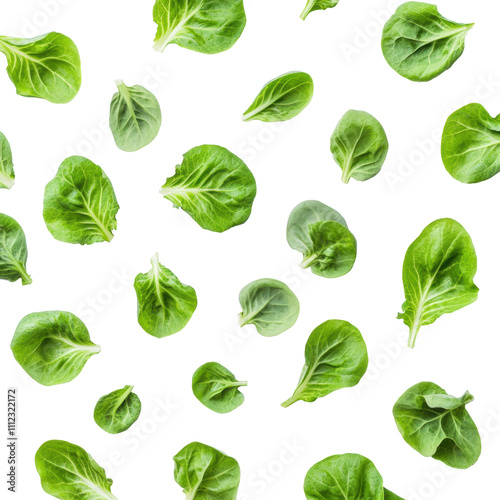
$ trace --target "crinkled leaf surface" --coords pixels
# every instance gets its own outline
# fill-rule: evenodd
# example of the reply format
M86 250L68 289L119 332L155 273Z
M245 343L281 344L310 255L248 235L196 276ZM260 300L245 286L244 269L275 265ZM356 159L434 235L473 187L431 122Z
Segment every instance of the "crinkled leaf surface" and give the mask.
M66 383L77 377L90 357L100 352L100 346L96 345L91 341L88 330L82 321L72 313L60 311L47 311L49 312L32 313L24 317L18 325L15 332L11 343L11 347L14 357L21 366L34 380L43 385L48 386Z
M428 225L416 240L411 244L406 253L403 265L403 282L406 300L403 305L403 312L397 315L410 329L409 346L413 348L420 327L431 324L443 314L453 312L472 303L477 299L478 289L473 281L477 268L477 258L471 238L465 229L453 219L439 219Z
M307 402L313 402L318 398L323 397L337 390L357 385L366 371L368 364L368 356L365 342L359 330L347 321L339 320L328 320L313 330L306 344L305 351L305 363L296 389L292 397L283 403L282 407L287 407L299 400Z
M339 2L339 0L308 0L306 5L301 15L301 19L305 20L310 13L314 11L321 10L325 10L329 8L335 7Z
M202 228L217 232L223 232L235 226L243 224L249 218L257 190L254 177L249 169L241 159L223 147L210 145L204 145L192 149L185 154L182 164L177 166L175 175L167 179L160 192L164 197L172 202L175 207L180 207L192 217Z
M422 82L431 80L450 68L463 53L466 34L472 28L473 24L462 24L451 21L443 17L438 11L436 5L420 2L411 1L400 5L393 16L388 20L384 27L382 39L382 48L385 59L392 68L403 77L413 81Z
M77 94L81 85L81 65L78 49L71 39L59 33L52 32L37 37L28 39L0 36L0 51L7 56L7 73L14 84L19 95L30 97L42 98L54 103L66 103L72 100Z
M12 282L21 279L23 285L31 284L32 280L26 270L26 265L28 254L26 239L24 232L20 225L11 217L4 214L0 214L0 278Z
M180 282L178 278L168 269L159 262L159 257L156 253L151 260L152 269L147 273L137 275L134 282L134 287L137 295L138 309L138 321L141 327L149 334L158 338L162 338L177 333L185 327L191 318L197 306L197 298L195 290L191 287Z
M11 148L9 143L7 139L4 134L0 131L0 189L4 188L9 189L14 185L15 181L15 176L13 164L13 160Z
M466 405L474 399L467 391L461 398L450 397L442 388L431 382L421 382L408 389L398 400L393 409L394 417L398 428L406 442L425 457L432 457L443 462L450 467L464 469L473 465L479 458L481 451L481 439L477 428L466 409Z
M244 395L240 392L239 388L247 385L247 382L238 381L235 377L228 369L216 362L209 362L198 368L194 374L192 380L192 389L195 396L202 404L213 411L223 414L230 412L242 405L244 401Z
M117 228L116 217L119 207L111 182L102 169L86 158L75 156L65 159L61 165L55 177L47 185L45 190L43 216L48 229L55 239L65 242L82 245L105 241L111 241L113 235L112 231Z

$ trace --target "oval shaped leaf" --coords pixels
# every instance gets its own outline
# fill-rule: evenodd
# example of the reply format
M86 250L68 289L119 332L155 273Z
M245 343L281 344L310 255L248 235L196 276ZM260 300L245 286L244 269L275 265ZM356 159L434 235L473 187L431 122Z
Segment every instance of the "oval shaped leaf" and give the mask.
M83 448L65 441L51 440L41 445L35 456L35 464L40 477L43 490L50 495L62 500L88 499L97 500L117 500L111 492L112 480L107 478L105 471Z
M318 398L323 397L339 389L356 386L368 368L368 356L365 342L359 330L347 321L337 320L328 320L313 330L306 344L305 351L305 364L296 389L292 397L283 403L282 407L287 407L299 400L307 402L313 402Z
M246 24L246 18L243 0L156 0L153 12L153 18L158 27L155 39L154 49L162 53L171 42L181 47L208 54L213 54L225 51L231 48L241 36Z
M431 324L443 314L451 313L476 301L479 290L473 281L477 268L477 258L471 238L465 229L453 219L440 219L428 225L415 241L411 244L406 253L403 265L403 281L406 301L402 305L403 312L398 314L398 319L403 319L404 323L410 328L409 347L414 347L417 335L421 326Z
M422 382L409 388L398 400L394 406L393 413L398 429L406 442L425 457L432 457L443 462L448 466L460 469L464 469L473 465L479 458L481 451L481 439L477 428L465 407L474 399L467 391L460 399L450 396L439 386L430 382Z
M301 72L290 72L272 80L265 85L243 116L243 121L259 120L265 122L272 122L285 121L295 117L306 108L312 99L314 90L314 84L312 78L307 73Z
M338 4L339 0L308 0L308 1L300 17L304 21L310 13L317 10L325 10L334 7Z
M71 39L59 33L52 32L37 37L28 39L0 36L0 51L5 54L8 62L7 72L16 89L17 94L24 96L42 98L54 103L68 103L77 95L81 85L81 64L78 49Z
M132 392L133 386L128 385L122 388L100 398L94 410L94 419L97 425L107 432L113 434L117 434L125 431L133 425L139 417L141 412L141 402L138 396Z
M216 232L223 232L235 226L243 224L250 216L254 199L256 195L256 184L252 173L241 159L223 147L210 145L194 147L184 155L182 164L176 166L175 175L167 179L160 192L164 197L172 202L176 208L180 207L192 217L202 228Z
M130 87L126 86L123 81L117 79L116 83L119 91L113 97L110 110L110 126L116 145L122 150L128 152L134 152L144 147L152 142L156 137L160 129L162 118L160 106L155 96L143 87L138 85Z
M384 27L382 39L382 48L385 59L392 68L403 77L413 81L422 82L431 80L450 68L462 54L464 50L465 37L474 24L462 24L451 21L443 17L438 11L436 6L432 4L411 1L401 5L387 22Z
M247 382L237 381L233 374L223 366L215 362L210 362L203 365L197 369L193 376L192 383L192 389L195 396L204 406L215 412L223 414L234 410L244 403L244 395L239 391L239 387L247 386Z
M268 337L275 336L285 331L294 325L298 317L300 309L299 301L295 295L286 284L280 281L272 279L261 279L252 282L245 286L241 291L239 295L239 301L242 308L242 313L240 313L240 327L249 324L254 324L259 334Z
M88 330L82 321L72 313L60 311L47 311L49 312L32 313L24 317L18 325L15 332L11 343L11 347L14 357L21 366L34 380L43 385L50 386L69 382L79 375L88 360L94 355L100 353L100 346L96 345L91 341Z
M159 257L156 253L151 260L152 268L148 273L136 275L134 286L137 295L138 307L138 321L141 327L149 334L158 338L162 338L177 333L187 325L197 307L197 298L195 290L191 287L180 282L173 273L159 262Z
M59 168L55 178L48 183L45 190L43 216L48 229L54 238L63 242L85 245L105 241L110 241L113 237L112 231L117 228L116 217L119 207L111 182L102 169L86 158L75 156L65 159Z
M205 500L209 499L226 500L236 500L240 479L240 468L238 462L233 458L209 446L197 442L193 442L182 449L174 458L175 467L174 472L175 481L182 487L187 499L192 500Z
M447 171L456 179L464 183L475 183L484 181L496 175L500 170L500 115L495 118L491 116L482 105L474 103L467 105L452 113L446 122L443 133L441 147L442 160Z
M331 151L336 162L342 170L342 181L347 184L351 178L360 181L365 181L375 176L381 169L386 158L389 146L386 134L380 122L367 112L362 111L350 110L343 116L335 129L331 138Z
M14 185L15 181L15 176L13 164L13 160L11 148L9 143L7 139L4 134L0 131L0 189L4 188L9 189Z
M290 247L302 253L304 258L301 264L301 268L310 268L314 274L328 278L340 277L348 273L353 267L357 253L357 243L355 238L349 230L342 216L333 209L318 201L309 200L301 203L294 208L289 217L287 227L287 240Z
M26 270L26 265L28 252L25 234L20 225L11 217L4 214L0 214L0 278L12 282L22 279L22 285L28 285L33 282Z

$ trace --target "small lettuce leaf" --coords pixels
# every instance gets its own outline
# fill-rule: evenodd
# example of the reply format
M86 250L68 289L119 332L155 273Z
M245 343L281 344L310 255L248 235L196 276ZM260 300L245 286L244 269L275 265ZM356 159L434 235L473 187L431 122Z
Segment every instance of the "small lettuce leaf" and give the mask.
M12 282L22 279L22 285L28 285L33 282L26 270L26 265L28 254L26 239L24 232L20 225L11 217L4 214L0 214L0 278Z
M113 237L112 231L117 228L116 217L119 207L111 182L102 169L86 158L75 156L66 159L61 165L55 177L47 185L45 190L43 216L48 229L55 239L64 242L85 245L105 241L110 242Z
M197 442L193 442L182 449L174 458L175 467L174 472L175 481L182 487L187 500L206 500L210 499L225 500L236 500L240 479L240 468L238 462L233 458L209 446Z
M324 10L335 7L339 2L339 0L308 0L306 5L300 17L304 21L310 13L314 11L320 10Z
M313 330L306 344L305 351L305 363L296 389L292 397L281 405L285 408L298 401L312 402L337 390L357 385L367 369L368 363L368 357L366 345L362 336L358 329L348 322L340 320L328 320Z
M117 500L111 492L112 480L107 478L105 471L83 448L65 441L51 440L42 444L35 455L35 464L40 477L43 490L50 495L62 500L86 499L91 500Z
M257 190L254 177L249 169L241 159L223 147L210 145L203 145L190 150L184 155L182 164L176 167L175 175L167 179L160 192L164 197L173 203L176 208L181 208L187 213L204 229L216 232L223 232L235 226L243 224L250 216Z
M154 49L163 52L168 45L173 43L185 48L207 54L219 53L230 49L240 37L246 25L246 18L243 0L156 0L153 11L153 20L158 26L155 40Z
M0 51L7 56L7 73L14 84L19 95L30 97L42 98L54 103L69 103L77 94L81 85L81 64L78 49L71 39L59 33L53 32L29 39L0 36Z
M274 79L267 83L259 93L251 105L245 112L243 116L243 121L259 120L265 122L274 122L290 120L302 112L312 100L314 89L314 84L310 75L303 72L290 72Z
M119 149L128 152L134 152L148 145L155 139L159 132L161 124L162 118L160 106L158 101L154 95L142 86L137 85L130 87L126 86L123 81L117 79L116 84L118 88L118 92L113 96L110 109L110 127L116 144Z
M215 412L223 414L234 410L243 404L244 400L244 396L239 390L239 388L247 385L247 382L237 381L235 377L228 369L216 362L209 362L198 368L194 374L192 380L192 389L195 396L204 406Z
M100 352L100 346L96 345L91 341L88 330L82 321L72 313L60 311L50 311L48 312L32 313L24 317L18 325L14 334L11 344L11 349L16 360L27 373L31 377L40 384L47 386L68 383L78 376L89 359Z
M13 160L11 148L9 143L7 139L4 134L0 131L0 189L10 189L14 185L15 181L15 176L13 164Z
M141 402L138 396L132 392L133 386L128 385L122 388L100 398L94 410L94 419L97 425L110 434L117 434L126 431L139 418L141 411Z
M151 260L152 268L148 273L136 275L134 286L137 295L138 309L138 321L141 327L149 334L159 339L177 333L187 325L197 307L197 298L195 290L191 287L180 282L178 278L168 269L159 262L159 257L156 253Z
M451 397L439 386L430 382L421 382L408 389L398 400L394 406L393 413L398 429L406 442L425 457L432 457L443 462L448 466L460 469L466 469L473 465L479 458L481 451L481 439L477 428L465 407L474 399L468 391L460 398Z

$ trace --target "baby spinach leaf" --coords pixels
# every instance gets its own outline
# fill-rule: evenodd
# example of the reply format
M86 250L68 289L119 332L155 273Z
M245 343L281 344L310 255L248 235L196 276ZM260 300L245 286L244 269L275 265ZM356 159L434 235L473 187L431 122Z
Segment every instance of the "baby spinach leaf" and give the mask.
M187 500L206 500L210 499L225 500L236 500L240 479L240 467L236 460L209 446L197 442L193 442L182 449L174 458L175 467L174 472L175 481L183 488Z
M493 118L481 104L472 103L461 108L450 115L446 122L443 133L441 147L442 160L447 171L456 179L464 183L477 183L488 179L500 172L500 115Z
M223 366L215 362L210 362L203 365L197 369L193 376L192 383L192 389L195 396L204 406L215 412L223 414L234 410L244 403L244 395L239 391L239 387L247 386L247 381L243 382L237 381L233 374Z
M451 21L443 17L438 11L436 5L420 2L409 1L401 5L385 25L382 38L382 48L385 59L392 68L403 77L413 81L422 82L431 80L450 68L462 54L464 50L465 37L474 24L462 24Z
M357 252L357 243L355 238L349 230L345 221L341 215L333 209L318 201L305 201L295 207L289 217L287 227L287 240L290 247L302 253L304 258L300 266L305 269L310 267L314 274L328 278L335 278L347 274L353 267Z
M0 278L12 282L22 279L22 285L28 285L33 282L26 270L26 265L28 254L27 244L24 232L20 225L12 218L4 214L0 214Z
M49 312L32 313L24 317L18 325L15 332L11 343L11 347L14 357L21 366L34 380L43 385L48 386L66 383L77 377L90 357L100 352L100 346L96 345L91 341L88 330L82 321L72 313L60 311L47 311Z
M246 18L243 0L156 0L153 12L153 20L158 26L155 40L154 49L163 53L168 44L175 43L181 47L208 54L213 54L225 51L231 48L241 36L246 24Z
M197 298L195 290L191 287L180 282L173 273L159 262L159 257L156 253L151 260L152 268L148 273L136 275L134 286L137 295L138 307L138 321L141 327L149 334L159 339L177 333L187 325L197 307Z
M112 230L116 229L116 214L119 208L111 182L102 169L86 158L73 156L63 161L55 177L48 183L45 189L43 216L48 229L54 238L60 241L83 245L106 241L110 242L113 237Z
M359 330L347 321L337 320L328 320L313 330L306 344L305 351L305 363L296 389L292 397L281 405L285 408L298 401L313 402L318 398L323 397L337 390L357 385L367 369L368 363L368 356L365 342Z
M0 52L4 53L7 59L7 72L16 89L17 93L22 96L42 98L54 103L68 103L77 95L81 85L81 65L78 49L71 39L59 33L52 32L37 37L28 39L0 36Z
M116 83L118 91L113 97L110 110L110 126L116 145L122 150L128 152L134 152L150 144L156 137L160 129L162 118L160 106L155 96L143 87L138 85L130 87L126 86L123 81L117 79Z
M260 279L250 283L243 288L239 295L239 301L242 308L239 321L240 326L251 324L255 325L258 333L264 336L269 337L275 336L285 331L294 325L298 317L300 309L299 301L295 295L286 284L280 281L272 279Z
M97 425L107 432L113 434L117 434L125 431L133 425L139 417L141 412L141 402L138 396L132 392L133 386L128 385L122 388L100 398L96 405L94 412L94 419Z
M403 319L404 323L410 328L409 347L414 347L417 335L421 326L431 324L443 314L453 312L474 302L477 298L479 290L473 281L477 268L477 258L471 238L465 229L453 219L439 219L428 225L416 240L411 244L406 253L403 265L403 281L406 301L402 305L403 312L398 314L398 319Z
M184 154L182 164L176 166L175 175L167 179L160 192L164 197L172 202L175 208L181 208L191 216L202 228L216 232L223 232L235 226L243 224L249 218L257 191L255 180L251 172L241 159L221 146L204 145L193 148Z
M466 469L473 465L479 458L481 451L481 439L477 428L465 407L469 403L474 399L468 391L460 399L449 395L439 386L430 382L421 382L408 389L398 400L393 409L393 413L398 429L406 442L425 457L432 457L443 462L448 466L460 469Z
M359 181L365 181L375 176L381 169L387 155L389 146L386 134L381 124L372 115L363 111L349 110L343 116L335 129L331 138L331 151L336 162L342 170L342 181L347 184L351 177Z
M65 441L51 440L41 445L35 456L35 464L40 477L43 490L47 493L61 500L74 500L78 499L99 500L117 500L111 492L112 480L107 478L105 471L83 448Z
M341 455L334 455L322 460L311 467L306 475L304 483L304 492L308 500L402 500L400 497L383 488L383 479L373 463L362 455L348 453Z
M310 13L317 10L325 10L334 7L338 4L339 0L308 0L306 5L300 17L304 21Z
M11 148L9 143L7 139L4 134L0 131L0 189L4 188L9 189L14 185L15 181L15 175L13 165L13 161Z
M312 78L307 73L301 72L291 72L273 79L265 85L243 116L243 121L259 120L265 122L272 122L285 121L295 117L305 109L312 100L314 89L314 84Z

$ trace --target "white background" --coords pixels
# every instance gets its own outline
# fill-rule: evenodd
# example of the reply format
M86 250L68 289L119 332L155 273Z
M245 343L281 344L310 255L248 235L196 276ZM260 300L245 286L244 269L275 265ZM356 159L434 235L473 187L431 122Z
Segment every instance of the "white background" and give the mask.
M350 452L363 454L375 463L387 487L407 500L498 498L498 459L500 444L499 346L499 176L477 185L462 185L446 173L439 156L439 136L447 116L466 102L480 102L495 116L500 110L499 6L490 0L463 1L439 0L439 9L449 19L477 24L467 37L465 52L453 68L429 83L411 83L388 67L379 48L382 23L399 3L386 0L342 0L335 9L312 13L305 23L298 18L306 0L246 0L248 23L243 35L232 50L212 57L170 45L162 55L153 51L152 1L112 0L2 0L0 34L27 37L54 30L70 36L81 50L84 85L76 99L66 106L17 96L7 74L0 70L0 129L9 139L15 156L16 186L0 193L0 211L14 217L26 231L29 250L28 268L33 285L0 281L3 385L19 387L19 499L45 499L32 458L45 440L62 439L81 445L109 472L118 499L183 499L182 489L174 482L172 457L185 445L196 440L216 447L239 460L242 472L239 500L303 499L303 477L313 464L329 455ZM406 249L428 223L442 217L453 217L467 228L477 248L479 301L422 329L413 352L406 347L407 329L396 317L404 298L400 271ZM221 144L243 158L257 178L258 193L249 222L222 234L207 232L157 193L186 151L200 144ZM484 439L481 459L468 471L456 471L417 453L400 437L392 417L392 404L411 384L432 380L457 397L467 389L477 398L468 408ZM120 206L115 240L86 247L58 242L47 231L42 216L43 188L66 157L79 153L100 165L112 180ZM29 378L16 363L8 347L17 324L27 313L54 309L71 311L83 319L102 352L90 360L78 378L66 385L45 388ZM300 402L285 410L279 404L292 394L302 368L304 345L311 331L326 319L346 319L361 329L371 355L369 372L357 388L341 390L311 404ZM358 260L347 276L329 281L298 269L301 256L286 245L285 226L292 207L306 199L318 199L342 213L358 241ZM158 251L162 263L198 292L199 307L185 330L169 338L157 339L146 334L137 323L133 278L150 268L149 259ZM382 122L391 144L382 172L370 181L343 185L329 149L329 137L341 116L350 108L368 111ZM153 144L134 154L119 151L106 127L115 78L153 90L162 105L163 126ZM260 337L252 327L237 328L238 291L249 282L262 277L281 279L291 286L301 302L301 314L294 328L275 338ZM316 84L313 102L300 116L284 124L242 123L241 115L266 81L291 70L309 71ZM243 407L222 416L203 407L191 393L191 376L206 361L218 361L248 383ZM112 436L101 430L93 421L93 407L100 396L132 383L143 404L142 416L127 433Z

